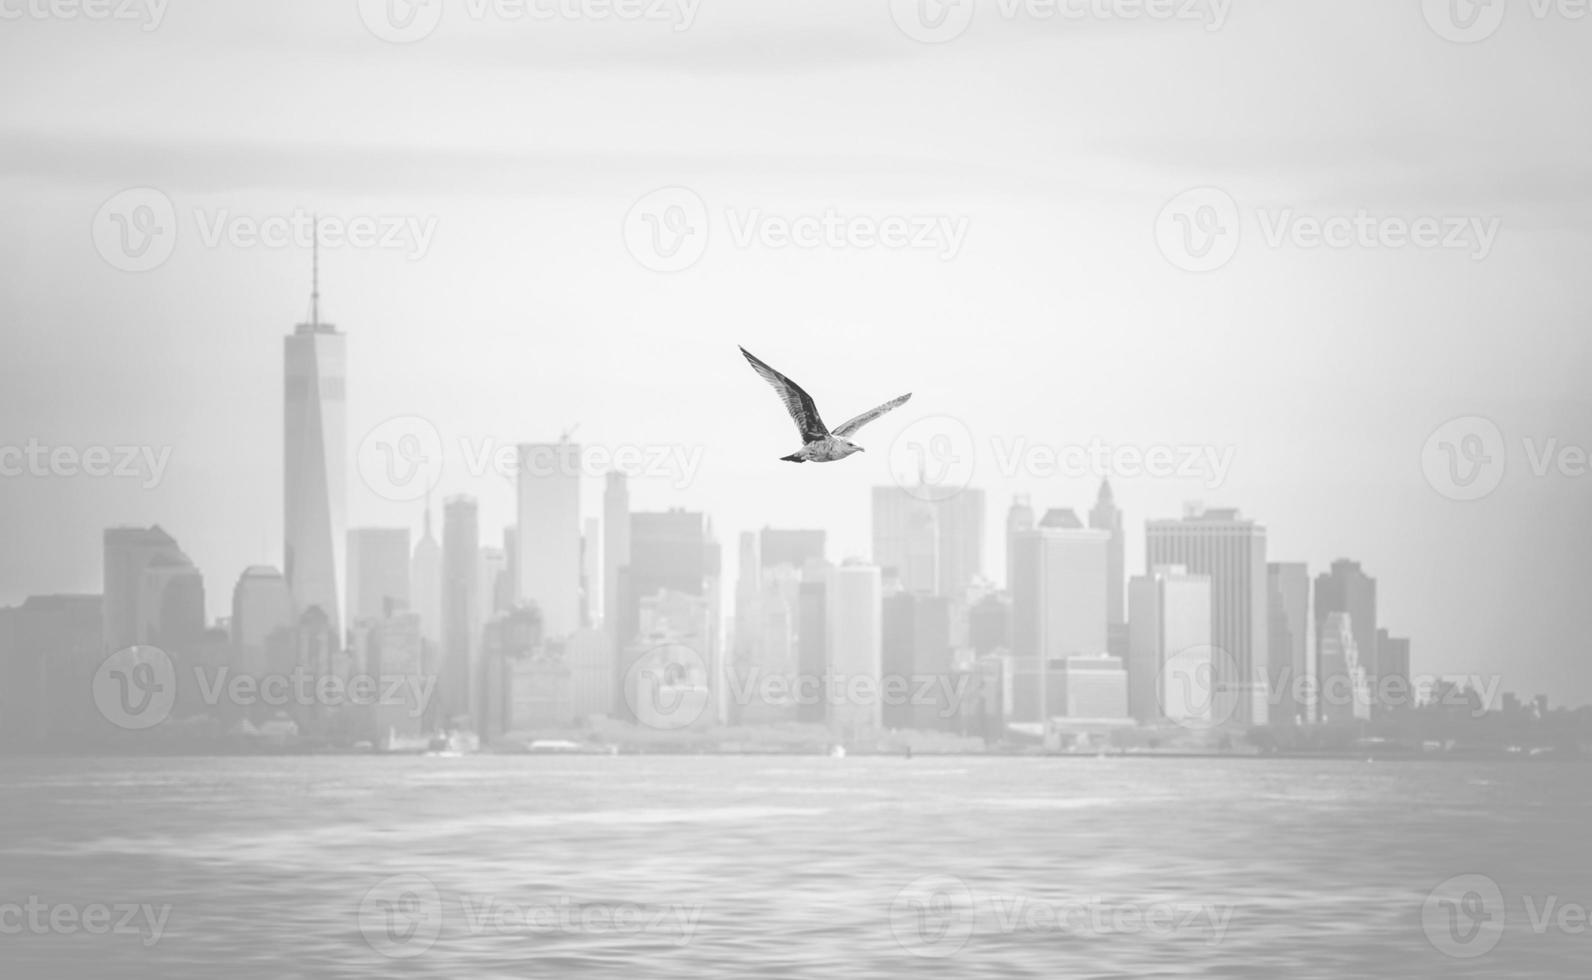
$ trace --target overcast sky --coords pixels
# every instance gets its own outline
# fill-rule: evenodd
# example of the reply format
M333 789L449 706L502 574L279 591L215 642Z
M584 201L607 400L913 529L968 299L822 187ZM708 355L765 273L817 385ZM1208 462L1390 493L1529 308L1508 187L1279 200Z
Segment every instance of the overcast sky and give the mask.
M420 504L383 498L353 461L365 434L395 415L427 419L448 451L435 495L478 494L489 539L514 519L509 481L468 464L490 446L558 438L691 460L634 481L637 509L686 506L710 513L732 563L736 532L765 525L829 528L832 559L868 552L868 489L910 464L913 444L976 455L954 473L989 493L992 572L1004 567L999 528L1014 491L1044 506L1089 507L1098 476L1054 473L1024 448L1100 445L1230 461L1187 477L1113 473L1129 521L1129 571L1143 567L1143 520L1177 515L1186 499L1239 507L1269 527L1272 560L1360 559L1379 580L1383 624L1412 638L1416 672L1504 672L1503 688L1592 701L1592 481L1574 453L1538 474L1542 453L1591 445L1592 206L1592 23L1512 1L1501 24L1443 24L1441 3L1340 0L1187 4L1188 18L1129 17L1136 3L1072 4L1076 18L992 0L966 19L953 3L931 44L910 3L863 0L655 2L656 19L596 18L606 4L541 1L545 19L449 0L439 22L394 27L378 2L183 0L127 7L133 21L65 17L0 0L0 113L0 414L3 446L170 448L160 479L29 472L0 478L0 602L51 591L98 591L102 527L161 522L201 565L216 616L245 565L281 563L282 338L308 311L308 250L250 241L250 223L318 210L335 223L364 219L395 247L327 246L322 259L323 314L348 334L349 525L419 524ZM740 343L808 387L831 424L906 390L914 401L857 436L869 452L834 465L793 467L776 459L798 447L793 426L735 349ZM171 254L146 272L105 256L160 213L104 210L124 190L147 186L173 206ZM832 215L842 231L806 246L780 244L783 222ZM1366 216L1339 246L1308 247L1314 222ZM705 222L708 235L664 256L647 243ZM1443 233L1430 248L1410 241L1423 218ZM590 480L586 513L597 514L602 481ZM1499 484L1482 499L1468 467Z

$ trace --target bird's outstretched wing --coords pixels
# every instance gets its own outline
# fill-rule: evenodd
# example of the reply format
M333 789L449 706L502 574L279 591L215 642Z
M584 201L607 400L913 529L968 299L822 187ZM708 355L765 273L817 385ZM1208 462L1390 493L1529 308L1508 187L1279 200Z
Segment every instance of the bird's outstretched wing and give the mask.
M756 372L766 380L776 390L799 430L804 443L810 442L827 437L829 433L820 416L813 399L798 385L741 347L741 351Z
M833 430L834 435L843 438L848 438L865 425L905 403L911 398L911 392L865 412L847 421Z

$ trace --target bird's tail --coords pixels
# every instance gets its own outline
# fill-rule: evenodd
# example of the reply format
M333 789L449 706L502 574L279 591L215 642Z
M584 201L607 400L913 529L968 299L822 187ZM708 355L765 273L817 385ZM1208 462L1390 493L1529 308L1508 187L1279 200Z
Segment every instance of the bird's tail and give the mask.
M806 461L798 454L793 454L781 458L782 461L787 461L797 463L802 463Z

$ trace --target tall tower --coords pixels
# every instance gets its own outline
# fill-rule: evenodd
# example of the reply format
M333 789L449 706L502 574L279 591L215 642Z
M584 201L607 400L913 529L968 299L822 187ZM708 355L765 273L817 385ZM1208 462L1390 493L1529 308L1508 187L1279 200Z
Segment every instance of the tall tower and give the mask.
M1309 659L1310 647L1309 640L1310 578L1305 563L1270 563L1268 567L1268 633L1271 685L1278 708L1276 722L1284 724L1310 723L1315 721L1316 700L1308 686L1301 683L1314 674Z
M628 488L625 473L612 471L607 474L604 494L602 538L603 556L602 566L603 584L602 614L607 631L619 644L629 642L633 637L621 637L619 627L622 617L620 589L620 573L630 562L630 518Z
M346 529L345 471L346 449L345 412L346 338L332 325L320 322L318 280L318 226L313 258L311 318L284 339L284 512L285 554L284 573L300 615L319 607L336 642L341 644L343 621L341 602L344 592Z
M526 444L519 447L516 556L516 599L523 603L533 603L540 609L544 637L562 640L580 628L581 527L580 508L581 447L566 440L555 444Z
M1212 645L1226 655L1214 657L1212 675L1218 694L1215 718L1247 725L1264 725L1269 722L1268 589L1265 528L1240 516L1236 510L1191 507L1183 519L1150 521L1147 525L1147 568L1183 564L1191 574L1211 577Z
M1099 490L1096 503L1089 513L1089 525L1091 529L1107 531L1110 535L1107 560L1107 576L1108 622L1112 625L1120 625L1126 622L1126 615L1124 595L1125 581L1125 540L1122 511L1115 505L1113 492L1108 481L1103 480Z
M480 720L474 695L478 678L479 628L479 544L478 505L475 497L458 495L446 500L444 505L442 627L442 664L439 674L440 693L448 716L469 715L477 726Z
M1363 668L1373 686L1380 673L1377 645L1377 580L1365 573L1360 563L1341 558L1332 564L1330 572L1319 575L1316 580L1315 618L1318 647L1334 613L1345 613L1350 619L1359 666ZM1318 679L1324 692L1331 678L1323 669Z
M442 549L432 531L430 500L429 495L426 500L422 534L413 551L411 566L412 605L420 618L421 636L435 647L440 645L442 634Z

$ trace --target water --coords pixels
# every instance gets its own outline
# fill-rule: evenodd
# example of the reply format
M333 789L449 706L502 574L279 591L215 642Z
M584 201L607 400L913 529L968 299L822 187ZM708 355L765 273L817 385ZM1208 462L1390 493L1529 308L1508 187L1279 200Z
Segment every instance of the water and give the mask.
M1592 957L1584 909L1592 904L1592 766L1136 759L661 757L477 757L461 758L303 758L0 760L0 977L417 977L1046 977L1586 977Z

